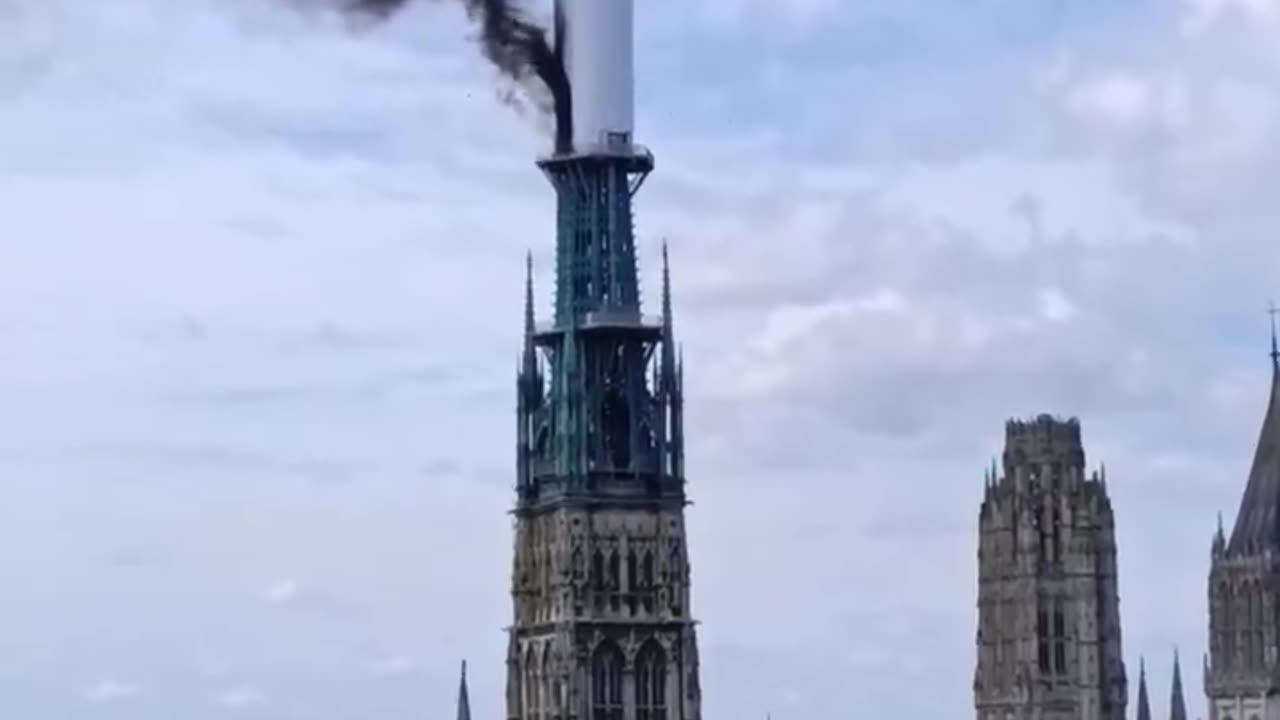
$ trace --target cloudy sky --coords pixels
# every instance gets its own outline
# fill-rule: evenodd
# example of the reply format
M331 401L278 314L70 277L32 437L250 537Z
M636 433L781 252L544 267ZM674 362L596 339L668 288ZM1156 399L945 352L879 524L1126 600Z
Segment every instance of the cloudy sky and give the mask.
M708 717L835 717L870 708L913 720L970 716L975 608L975 523L984 466L1000 449L1005 418L1047 412L1081 416L1091 464L1106 461L1118 520L1124 644L1132 679L1145 653L1162 713L1173 646L1182 647L1193 712L1199 712L1208 548L1216 511L1234 516L1269 382L1265 304L1280 291L1280 209L1272 189L1280 159L1280 0L984 0L959 5L939 0L648 0L639 4L638 132L659 160L637 208L649 297L661 238L671 241L678 330L688 358L692 554ZM507 109L455 6L429 2L387 25L354 33L334 18L263 0L0 0L0 716L16 718L406 720L452 713L458 659L469 658L476 717L499 717L508 602L514 387L524 250L533 250L541 289L550 282L552 195L532 163L547 141L536 121Z

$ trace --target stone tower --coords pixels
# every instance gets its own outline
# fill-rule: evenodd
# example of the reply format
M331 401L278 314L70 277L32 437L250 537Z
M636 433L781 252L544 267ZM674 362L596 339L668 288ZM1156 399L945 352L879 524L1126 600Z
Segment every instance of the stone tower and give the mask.
M532 280L526 282L524 346L517 381L517 469L512 590L514 621L508 633L507 720L699 720L701 706L695 624L690 611L690 567L686 543L682 365L675 343L667 253L663 248L661 317L642 316L631 202L653 166L653 156L623 132L609 132L596 144L563 149L539 163L557 195L556 280L553 318L543 325L535 321Z
M1125 720L1127 689L1121 646L1114 518L1105 483L1105 471L1086 477L1080 426L1076 419L1062 421L1043 414L1032 421L1007 422L1002 476L994 466L988 474L980 514L977 664L974 681L977 720Z
M1273 325L1272 338L1272 378L1268 403L1246 487L1229 539L1220 520L1213 542L1208 586L1209 602L1209 657L1203 678L1212 720L1275 720L1280 717L1280 512L1280 359Z

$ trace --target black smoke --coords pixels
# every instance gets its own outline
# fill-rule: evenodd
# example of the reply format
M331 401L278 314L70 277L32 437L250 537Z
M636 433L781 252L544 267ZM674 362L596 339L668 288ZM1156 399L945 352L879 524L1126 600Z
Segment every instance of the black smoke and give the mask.
M539 83L551 97L549 111L553 116L555 127L555 144L557 152L566 152L571 148L572 128L571 92L559 39L564 37L563 18L559 0L555 4L555 47L548 37L548 30L530 19L514 0L455 0L462 3L469 19L477 25L480 31L479 40L483 55L503 74L520 84ZM347 11L365 14L381 19L389 17L415 0L342 0Z

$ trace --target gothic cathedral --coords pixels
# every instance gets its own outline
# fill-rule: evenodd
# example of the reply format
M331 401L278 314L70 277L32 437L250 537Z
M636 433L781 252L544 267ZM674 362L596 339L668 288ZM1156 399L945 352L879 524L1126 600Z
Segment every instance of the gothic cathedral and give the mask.
M1085 479L1079 423L1042 416L1033 421L1007 423L1003 477L994 468L988 473L980 516L978 657L974 685L977 720L1124 720L1127 686L1121 654L1114 520L1105 485L1105 471ZM1204 669L1204 685L1209 704L1209 720L1280 720L1280 350L1273 325L1271 345L1272 377L1267 407L1244 494L1229 536L1220 518L1212 543L1209 579L1209 650ZM1169 711L1171 720L1187 720L1180 669L1175 653ZM1139 677L1137 720L1151 720L1144 670Z
M1272 331L1272 377L1269 400L1244 494L1230 536L1226 536L1220 519L1212 545L1212 558L1209 576L1209 657L1203 674L1210 707L1210 720L1275 720L1280 718L1280 574L1280 357Z
M1030 422L1007 422L1002 476L994 466L988 474L980 513L978 658L974 684L977 720L1125 720L1127 685L1121 649L1114 518L1105 483L1105 472L1087 477L1079 421L1060 421L1044 414Z
M517 489L512 590L515 623L509 628L507 720L700 720L700 695L695 624L690 613L690 568L686 546L682 366L675 347L666 249L663 253L661 318L642 316L630 201L654 163L644 149L621 143L615 151L555 156L540 163L558 195L554 318L544 326L535 323L531 278L526 285L524 346L517 382Z

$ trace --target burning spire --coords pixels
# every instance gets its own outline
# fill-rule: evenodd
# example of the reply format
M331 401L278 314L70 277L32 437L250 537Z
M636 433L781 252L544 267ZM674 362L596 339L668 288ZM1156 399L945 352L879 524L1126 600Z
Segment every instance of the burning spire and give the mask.
M549 30L534 22L516 0L456 0L461 2L468 17L479 29L479 41L483 55L504 75L530 91L537 99L549 96L550 102L539 103L543 110L553 117L555 124L555 144L557 152L567 152L572 146L573 126L570 86L562 50L559 46L559 39L565 37L563 29L564 17L559 0L555 3L555 45L549 37ZM410 4L415 0L339 0L344 11L386 19Z

